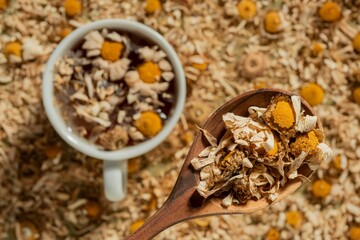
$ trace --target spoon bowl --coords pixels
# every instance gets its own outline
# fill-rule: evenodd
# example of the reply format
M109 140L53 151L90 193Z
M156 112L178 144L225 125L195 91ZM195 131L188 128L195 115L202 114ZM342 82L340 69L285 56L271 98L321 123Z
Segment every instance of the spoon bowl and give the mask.
M174 187L169 197L161 208L140 228L131 236L127 239L151 239L159 233L169 227L179 222L199 217L224 214L238 214L251 213L263 209L293 193L301 186L302 181L298 178L288 181L284 187L280 189L278 198L273 203L263 198L256 200L249 200L244 204L236 205L232 205L226 208L221 206L222 199L211 197L204 201L195 188L200 181L199 173L194 171L191 166L190 161L200 153L203 149L209 145L204 135L199 131L189 151ZM249 106L267 107L272 97L279 94L290 96L294 95L293 93L278 89L267 88L257 90L249 91L238 96L227 102L215 111L206 122L202 128L212 134L216 139L220 139L224 134L226 130L222 118L225 113L232 112L237 115L248 117L248 110ZM307 115L316 115L312 108L305 100L301 99L302 107ZM306 177L311 177L312 171L305 164L297 171ZM318 118L317 123L317 127L320 131L324 131Z

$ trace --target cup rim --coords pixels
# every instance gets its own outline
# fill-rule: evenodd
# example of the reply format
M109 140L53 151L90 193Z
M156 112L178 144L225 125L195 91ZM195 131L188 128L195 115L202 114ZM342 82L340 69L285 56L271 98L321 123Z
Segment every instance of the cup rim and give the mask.
M122 19L106 19L89 23L76 29L60 42L49 58L43 74L42 85L42 99L46 114L52 125L60 136L65 141L71 146L84 154L98 159L114 161L125 160L139 156L151 150L160 144L170 133L177 123L180 117L185 104L186 92L186 85L185 74L181 62L172 46L167 41L163 36L151 28L141 23L132 20ZM57 60L72 47L91 30L104 29L102 28L113 29L117 29L137 35L141 35L149 39L165 51L170 62L173 67L175 76L176 101L171 114L165 123L162 129L155 137L135 145L112 151L107 151L98 149L97 145L91 143L74 133L66 124L61 115L58 111L55 105L54 92L54 67Z

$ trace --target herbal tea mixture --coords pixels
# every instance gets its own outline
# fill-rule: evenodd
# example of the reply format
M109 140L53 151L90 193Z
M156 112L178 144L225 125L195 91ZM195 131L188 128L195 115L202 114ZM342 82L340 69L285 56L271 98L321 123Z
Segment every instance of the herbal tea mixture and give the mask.
M128 145L133 145L154 136L160 131L170 112L174 99L174 87L173 83L174 75L171 65L167 59L166 53L157 47L139 37L104 29L100 31L91 31L84 38L83 43L57 62L55 80L56 97L57 103L65 120L78 134L108 150L116 150Z
M266 87L278 88L298 94L312 105L322 123L326 137L324 141L331 147L333 153L330 159L322 161L312 177L295 193L263 210L249 214L207 217L180 223L164 231L154 239L251 240L255 239L276 240L360 239L360 73L360 2L356 0L331 1L323 0L262 1L246 0L116 0L0 0L0 211L0 239L23 239L30 236L34 239L103 239L122 240L145 222L165 201L169 195L198 129L214 110L230 99L248 90ZM175 49L184 67L187 83L187 96L184 112L179 123L165 141L154 150L140 157L129 160L128 188L132 191L123 202L108 202L103 195L102 161L88 157L72 149L58 137L45 115L41 100L41 85L43 69L51 53L68 33L89 22L108 18L122 18L135 20L150 26L164 36Z
M312 170L317 169L322 161L329 159L332 150L323 142L324 138L323 133L316 126L318 117L306 115L301 107L301 99L297 96L288 97L281 94L272 98L271 103L265 108L260 108L256 106L249 107L249 117L238 116L232 113L223 114L223 121L227 130L223 137L219 141L208 132L202 130L211 145L206 148L190 162L195 170L200 170L200 181L196 189L205 198L227 194L222 202L222 206L227 207L233 203L243 203L252 198L259 199L263 197L273 202L277 199L279 189L285 185L288 180L298 178L307 179L297 171L302 165L306 165Z

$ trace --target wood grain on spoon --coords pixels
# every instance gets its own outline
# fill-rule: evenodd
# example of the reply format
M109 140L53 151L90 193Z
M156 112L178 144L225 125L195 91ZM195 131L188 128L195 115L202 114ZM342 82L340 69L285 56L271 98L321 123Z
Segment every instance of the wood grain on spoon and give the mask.
M189 151L174 187L169 197L161 208L140 228L132 235L127 239L142 240L151 239L159 233L169 227L179 222L193 218L214 215L244 213L250 213L267 207L272 203L263 198L256 201L250 199L246 204L238 205L232 205L227 208L221 207L221 199L217 198L210 198L204 201L198 194L195 188L200 181L198 172L195 172L190 165L190 161L200 153L203 149L209 145L202 133L199 132L196 137ZM211 133L215 138L220 139L225 132L225 126L222 120L222 115L232 111L235 115L248 116L248 110L249 106L267 107L272 97L279 94L284 94L290 96L295 94L283 90L275 89L261 89L247 92L238 96L227 102L214 112L203 126L203 128ZM275 202L280 201L300 187L303 182L299 179L295 179L287 182L285 186L280 190L279 195ZM302 103L302 107L307 115L316 115L308 103L301 99ZM312 172L307 166L303 165L298 171L303 175L309 178ZM320 120L318 119L317 123L317 127L321 132L323 129Z

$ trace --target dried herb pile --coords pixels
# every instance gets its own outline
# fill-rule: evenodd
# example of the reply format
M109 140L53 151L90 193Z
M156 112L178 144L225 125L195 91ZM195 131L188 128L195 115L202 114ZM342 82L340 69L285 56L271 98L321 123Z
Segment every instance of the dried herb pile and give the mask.
M323 142L324 137L322 132L316 129L317 117L306 115L301 107L301 102L299 96L286 97L288 96L279 95L272 98L271 103L265 108L260 108L256 106L249 107L250 117L238 116L232 113L223 114L223 121L227 130L223 137L219 141L208 132L203 131L211 146L205 148L191 163L196 170L200 170L200 182L196 188L199 193L205 198L212 196L226 195L221 204L226 208L233 203L241 204L252 198L256 199L265 198L271 201L275 201L279 194L279 189L285 186L288 180L299 178L306 181L306 177L297 172L302 165L307 165L312 170L317 169L322 161L329 159L332 150Z

